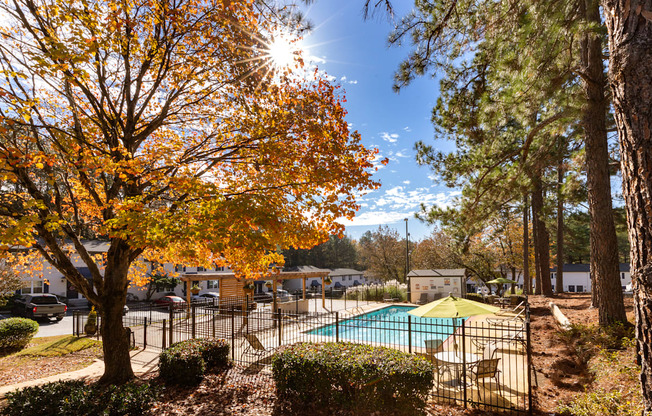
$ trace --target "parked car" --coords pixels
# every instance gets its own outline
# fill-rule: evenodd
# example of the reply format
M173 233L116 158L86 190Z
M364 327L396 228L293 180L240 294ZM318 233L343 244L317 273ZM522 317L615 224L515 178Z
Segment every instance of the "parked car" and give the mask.
M207 304L213 304L218 305L219 303L219 294L214 292L207 292L198 295L194 295L191 297L191 301L196 303Z
M59 301L55 295L51 294L36 294L32 295L26 295L14 300L13 314L17 316L22 316L33 319L44 318L50 318L54 317L57 321L61 321L65 316L67 309L67 305Z
M292 296L290 294L287 290L279 289L278 288L276 293L277 301L278 302L287 302L292 300ZM273 302L273 291L267 291L269 292L264 292L264 295L268 298L262 303L266 303Z
M186 301L178 296L165 296L153 301L156 306L172 307L172 309L186 309Z

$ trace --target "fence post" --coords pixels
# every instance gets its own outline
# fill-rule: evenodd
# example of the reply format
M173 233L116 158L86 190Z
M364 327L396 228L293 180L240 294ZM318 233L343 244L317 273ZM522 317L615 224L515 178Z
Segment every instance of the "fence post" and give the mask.
M173 343L173 329L174 325L173 323L174 319L174 315L173 304L169 305L169 335L168 339L170 347Z
M76 326L76 311L73 311L73 336L77 336L76 331L77 327Z
M411 355L412 351L412 335L411 320L411 316L408 315L408 342L409 352Z
M164 319L163 318L162 325L162 349L165 349L166 347L166 325L167 321Z
M462 344L462 364L463 362L462 371L462 380L464 388L463 396L464 402L464 408L467 409L467 391L466 358L465 332L465 320L466 319L462 318L461 330Z
M339 312L337 312L335 313L336 325L336 342L339 342Z
M235 318L234 320L235 315L235 311L233 308L231 311L231 346L232 358L234 361L235 357Z
M143 338L143 348L145 349L147 346L147 335L148 321L146 316L144 319L143 329L144 327Z
M195 339L196 337L196 307L197 305L193 303L191 306L191 314L192 312L191 321L191 328L192 338Z
M278 313L277 311L278 317L278 336L279 348L282 344L282 321L281 308L278 308Z
M526 314L525 318L526 330L526 344L527 364L528 396L528 414L532 415L533 408L532 385L532 373L533 369L532 367L531 344L531 340L530 313L529 304L526 297L525 312Z
M215 338L216 336L216 331L215 312L215 308L213 308L211 309L212 317L212 338ZM213 306L215 302L215 298L213 301Z
M344 303L345 309L344 307L345 311L347 308L346 304L347 292L347 288L345 285L344 290Z

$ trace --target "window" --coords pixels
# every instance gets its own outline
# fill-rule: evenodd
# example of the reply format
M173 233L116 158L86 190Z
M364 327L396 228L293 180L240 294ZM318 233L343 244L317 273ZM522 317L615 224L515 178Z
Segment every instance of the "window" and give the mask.
M210 280L208 281L207 282L207 289L214 289L219 288L219 281L217 280Z
M568 292L575 292L575 286L573 285L569 285L568 288Z
M625 273L621 273L621 279L625 279Z
M626 291L626 286L621 286L621 289L624 291Z
M552 285L552 289L554 292L555 288L555 285Z
M551 274L551 279L555 279L556 274L557 273L553 272Z
M204 267L197 267L197 272L200 272L205 271Z
M578 285L577 288L577 290L575 291L580 292L584 292L584 290L583 285Z
M25 287L21 288L21 294L36 294L43 293L43 281L41 280L35 280L33 281L24 281Z
M178 264L176 265L175 266L175 272L184 272L186 271L186 267L182 265Z

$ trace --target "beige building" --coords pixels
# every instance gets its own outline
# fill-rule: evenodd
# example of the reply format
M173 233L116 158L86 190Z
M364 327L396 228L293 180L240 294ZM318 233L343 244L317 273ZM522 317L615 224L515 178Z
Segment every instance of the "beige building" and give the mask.
M462 296L466 294L466 269L431 269L427 270L413 270L408 273L411 295L410 301L414 303L422 299L422 294L426 292L428 301L435 300L452 294L456 296Z

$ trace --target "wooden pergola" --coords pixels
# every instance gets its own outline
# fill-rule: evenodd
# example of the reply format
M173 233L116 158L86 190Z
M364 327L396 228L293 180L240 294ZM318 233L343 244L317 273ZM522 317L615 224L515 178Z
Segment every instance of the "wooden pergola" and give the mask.
M192 282L217 280L219 283L219 292L220 300L230 296L235 297L245 297L245 292L243 286L246 281L252 279L237 278L235 274L231 273L203 273L199 274L182 274L181 281L185 282L186 292L186 299L189 306L191 299L191 288ZM302 279L302 299L306 300L306 279L313 278L320 278L322 290L322 307L325 308L325 284L324 279L329 275L330 271L313 271L309 272L282 272L265 276L259 275L260 280L272 280L273 292L276 295L277 286L279 281L291 279ZM277 311L277 301L276 296L273 296L273 310ZM243 311L247 309L246 301L243 305Z

